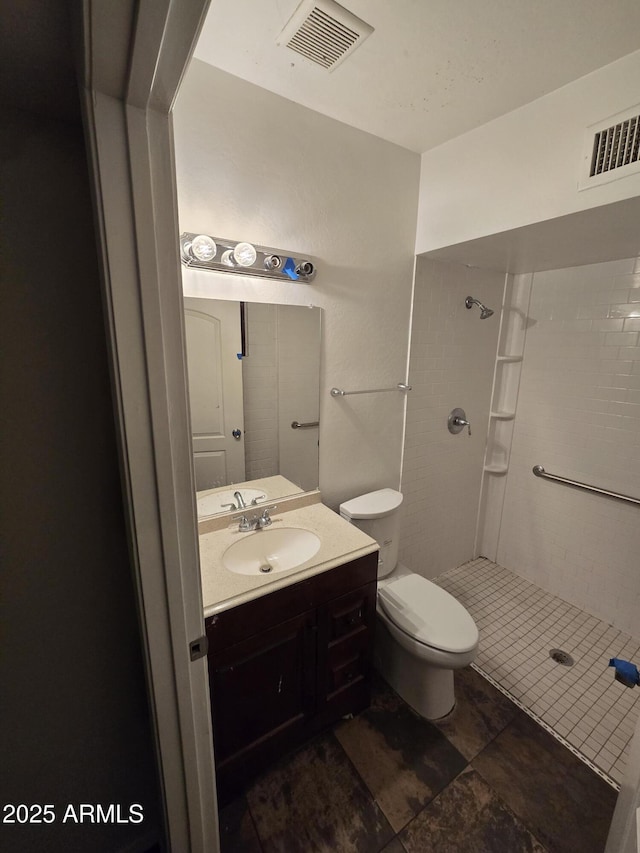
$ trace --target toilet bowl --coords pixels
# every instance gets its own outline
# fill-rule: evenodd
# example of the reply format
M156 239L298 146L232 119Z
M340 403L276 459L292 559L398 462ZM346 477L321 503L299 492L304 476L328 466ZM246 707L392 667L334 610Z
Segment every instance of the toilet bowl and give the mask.
M453 671L471 663L476 656L479 638L478 629L469 613L453 596L430 581L413 573L406 573L397 578L393 576L378 590L377 607L378 619L375 652L375 663L382 675L415 710L427 719L438 719L451 712L455 703Z
M382 489L343 503L340 507L340 514L380 543L378 574L377 621L374 660L376 667L398 694L422 716L430 720L442 718L453 709L455 702L453 671L466 666L473 661L477 652L479 637L477 626L468 612L451 594L424 578L397 564L399 517L402 495L391 489Z

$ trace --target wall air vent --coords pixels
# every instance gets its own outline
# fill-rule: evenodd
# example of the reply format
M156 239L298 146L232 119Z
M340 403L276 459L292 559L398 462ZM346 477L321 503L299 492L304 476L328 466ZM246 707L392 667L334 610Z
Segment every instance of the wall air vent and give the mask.
M640 104L588 128L585 140L581 178L578 185L581 190L640 172Z
M331 72L373 32L373 28L333 0L303 0L278 37L277 44L285 46Z

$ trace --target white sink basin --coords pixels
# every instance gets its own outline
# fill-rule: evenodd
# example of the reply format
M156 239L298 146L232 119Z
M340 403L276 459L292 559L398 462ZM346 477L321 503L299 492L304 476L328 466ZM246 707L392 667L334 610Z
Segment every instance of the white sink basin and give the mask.
M295 568L303 564L318 552L321 542L315 534L304 529L279 527L275 529L259 530L234 543L223 553L222 560L225 567L231 571L239 574L256 575L275 573Z
M247 488L242 488L237 490L230 489L217 492L201 497L197 499L197 513L199 518L209 515L227 511L233 511L228 507L224 507L223 504L238 504L233 493L239 490L246 504L248 507L253 499L267 497L266 493L257 489Z

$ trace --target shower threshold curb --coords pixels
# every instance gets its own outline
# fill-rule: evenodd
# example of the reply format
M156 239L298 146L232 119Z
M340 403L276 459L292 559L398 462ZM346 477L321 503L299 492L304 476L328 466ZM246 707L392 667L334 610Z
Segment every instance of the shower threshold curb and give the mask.
M619 793L621 785L582 753L535 713L528 708L517 698L513 695L495 679L474 662L469 665L474 670L514 703L517 707L525 713L543 728L606 782L615 790Z

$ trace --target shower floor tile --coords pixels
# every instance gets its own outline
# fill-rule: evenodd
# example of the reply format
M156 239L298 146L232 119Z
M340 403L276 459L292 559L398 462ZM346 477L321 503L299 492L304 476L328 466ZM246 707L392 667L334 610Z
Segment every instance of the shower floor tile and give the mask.
M640 691L626 688L615 680L608 664L612 656L636 661L640 656L640 642L563 600L546 592L512 572L485 558L478 558L442 574L433 580L455 596L471 613L480 630L480 647L474 667L517 700L525 708L550 728L617 787L623 778L626 758L640 707ZM548 653L555 648L569 653L575 662L571 667L555 662Z

